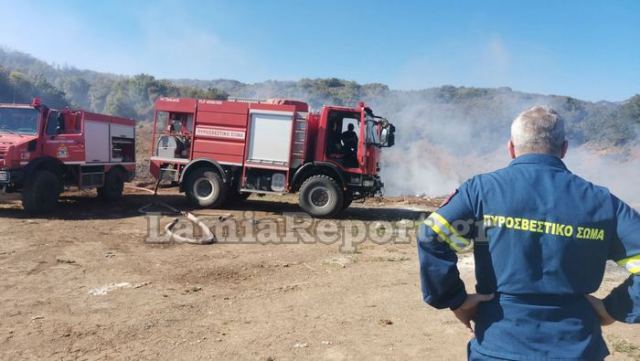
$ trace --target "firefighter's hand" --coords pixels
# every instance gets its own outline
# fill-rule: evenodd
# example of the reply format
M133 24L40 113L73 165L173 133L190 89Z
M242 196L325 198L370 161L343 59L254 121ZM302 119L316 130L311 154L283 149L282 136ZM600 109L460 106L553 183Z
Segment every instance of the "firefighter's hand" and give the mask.
M598 298L591 295L586 295L587 300L590 302L596 313L600 319L602 326L606 326L610 325L615 322L615 319L610 315L606 309L602 300Z
M453 311L458 320L464 324L472 333L473 329L471 325L471 322L475 317L479 303L484 302L490 301L494 298L494 294L469 294L463 304L458 308Z

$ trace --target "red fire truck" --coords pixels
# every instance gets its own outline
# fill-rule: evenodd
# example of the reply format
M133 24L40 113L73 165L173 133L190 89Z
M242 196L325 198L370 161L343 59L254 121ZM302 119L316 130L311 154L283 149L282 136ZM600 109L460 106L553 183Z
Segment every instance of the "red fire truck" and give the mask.
M107 201L119 198L122 194L124 182L133 178L135 171L135 121L127 119L77 110L66 109L62 110L49 109L36 98L31 104L0 104L0 188L9 193L21 192L24 210L33 213L42 213L51 211L55 207L59 195L66 187L76 186L82 189L97 188L98 194Z
M380 192L383 185L378 175L381 148L393 145L395 128L385 119L374 115L370 108L361 103L354 107L325 106L317 113L309 112L309 106L302 101L275 99L263 101L233 100L203 100L184 98L160 98L156 101L151 166L151 172L156 178L175 183L197 207L220 207L226 202L243 199L252 193L265 194L279 194L299 192L299 203L302 209L315 217L329 217L349 206L351 202Z

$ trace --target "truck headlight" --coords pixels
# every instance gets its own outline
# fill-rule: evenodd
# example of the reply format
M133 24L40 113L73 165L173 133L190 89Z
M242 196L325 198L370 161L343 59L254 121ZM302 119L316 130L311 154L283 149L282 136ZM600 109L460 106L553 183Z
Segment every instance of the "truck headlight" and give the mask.
M375 183L373 180L364 180L363 182L363 186L366 187L373 187Z
M0 171L0 182L7 183L9 182L9 178L10 176L8 171Z

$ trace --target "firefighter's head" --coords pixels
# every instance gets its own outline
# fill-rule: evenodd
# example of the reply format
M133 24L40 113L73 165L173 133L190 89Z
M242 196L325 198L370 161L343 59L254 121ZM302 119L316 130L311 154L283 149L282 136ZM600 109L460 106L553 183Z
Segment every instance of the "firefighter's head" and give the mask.
M348 131L354 131L354 127L353 123L349 123L348 126Z
M562 158L566 155L568 143L565 137L565 130L564 121L556 111L549 107L543 106L535 106L521 113L516 117L511 126L511 138L508 143L508 149L509 153L512 158L525 154L534 153L553 155Z

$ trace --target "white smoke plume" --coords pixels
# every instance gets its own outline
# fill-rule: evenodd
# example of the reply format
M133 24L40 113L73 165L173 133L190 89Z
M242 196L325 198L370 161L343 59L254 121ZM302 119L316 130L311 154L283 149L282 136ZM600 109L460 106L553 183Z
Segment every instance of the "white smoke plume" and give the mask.
M499 120L483 114L482 109L464 102L458 104L431 99L418 91L395 97L376 100L373 105L375 111L388 117L397 126L395 147L383 151L382 177L385 184L385 193L389 195L416 195L434 197L442 196L450 193L466 180L476 174L492 171L507 166L511 160L505 147L509 137L510 123L520 111L534 105L548 105L549 99L533 97L518 101L497 96L489 114L502 114ZM622 199L634 205L640 205L640 191L635 185L640 176L640 148L620 148L596 151L587 145L578 145L570 138L570 148L565 161L572 172L596 184L607 187Z
M585 146L574 148L570 147L565 162L570 170L574 173L590 181L595 184L607 187L614 194L637 209L640 208L640 190L637 186L640 175L640 147L636 146L625 150L610 150L605 154L592 150Z

